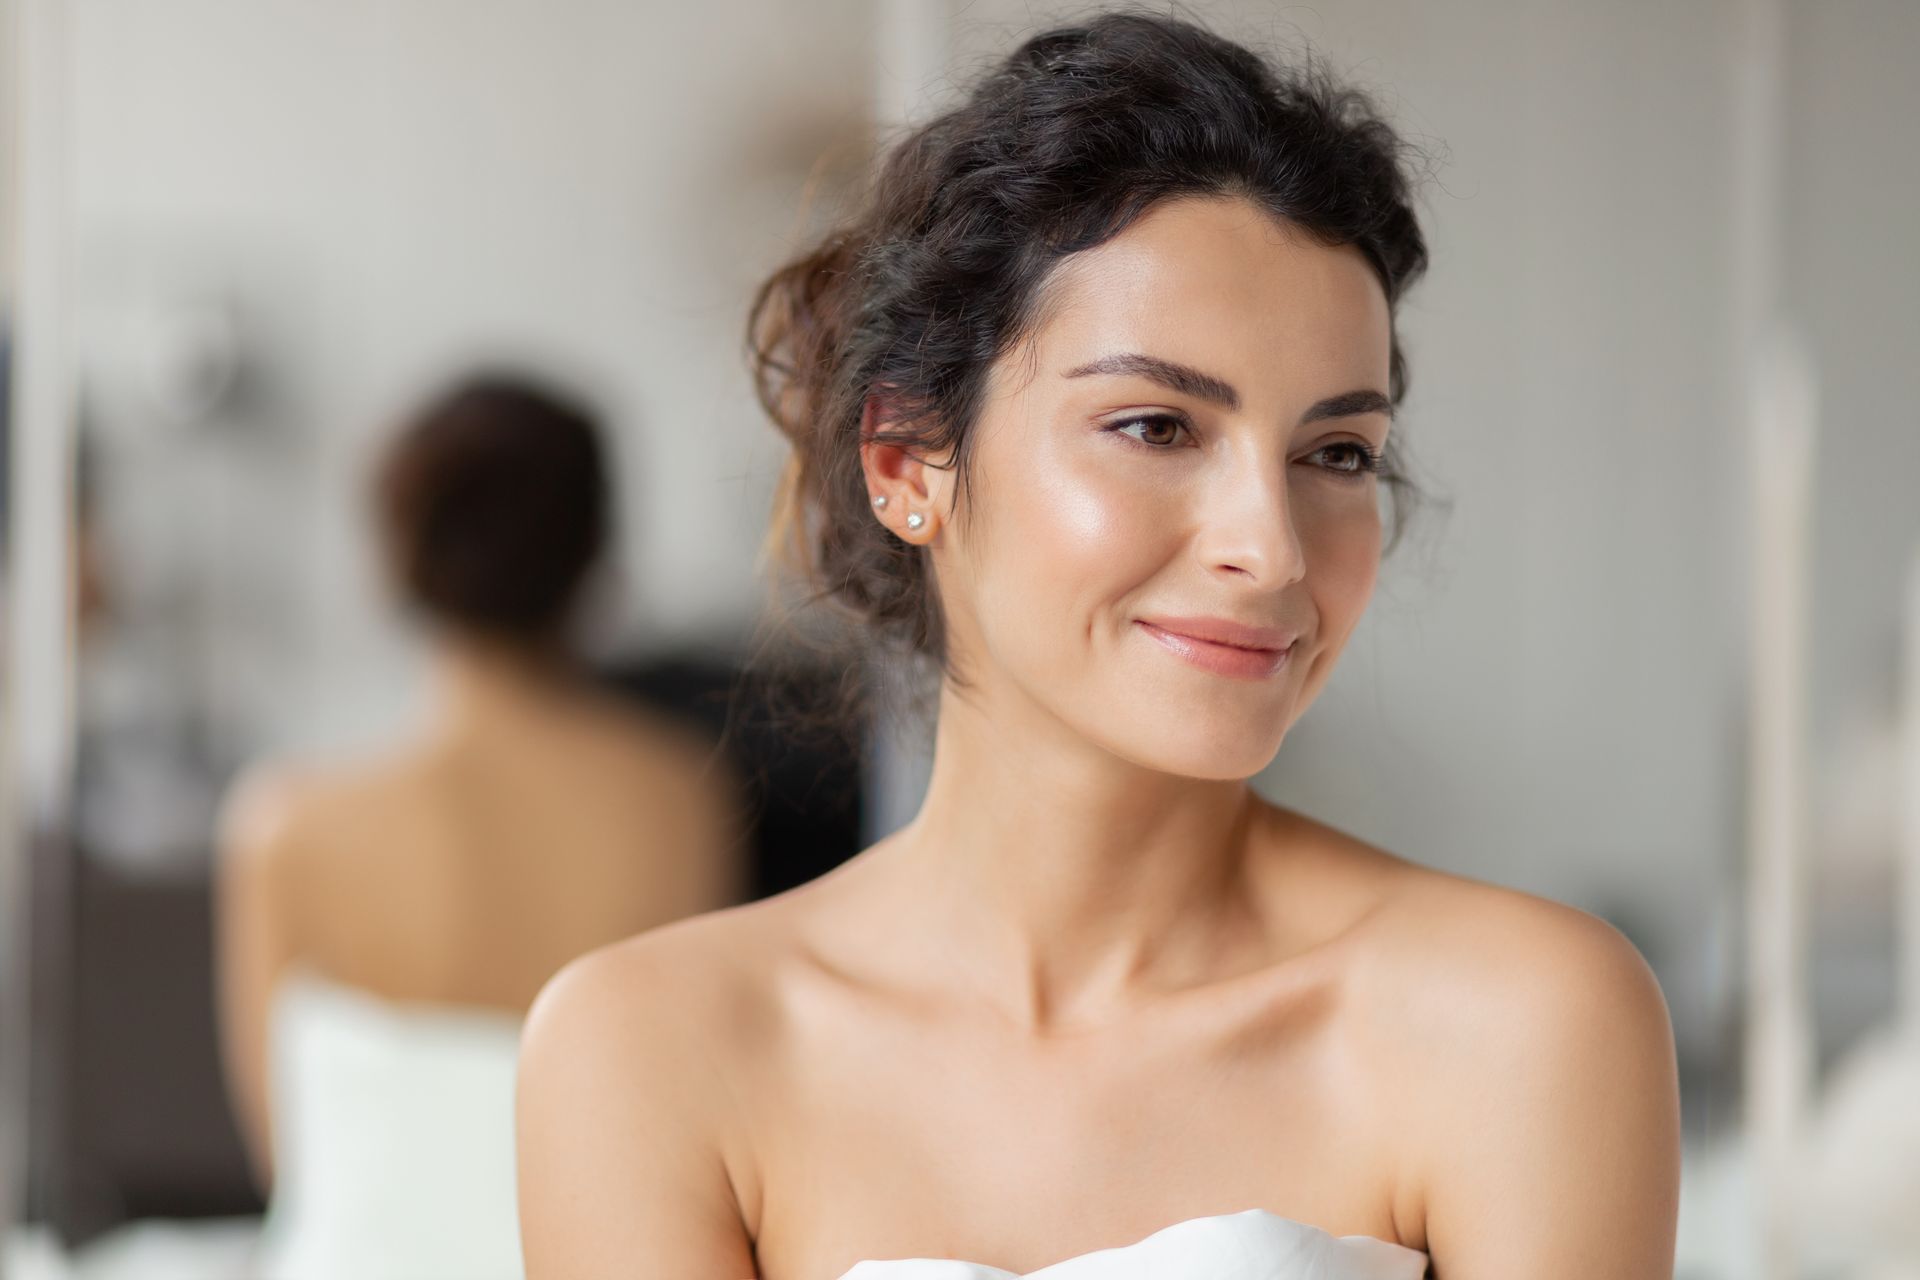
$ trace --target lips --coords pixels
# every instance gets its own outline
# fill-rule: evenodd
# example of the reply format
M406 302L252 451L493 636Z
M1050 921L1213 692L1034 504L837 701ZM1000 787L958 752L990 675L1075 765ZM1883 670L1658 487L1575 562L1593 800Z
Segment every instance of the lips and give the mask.
M1288 649L1298 637L1298 630L1257 626L1209 616L1158 616L1139 620L1159 630L1214 644L1244 649L1276 652Z
M1270 679L1288 666L1297 633L1248 626L1219 619L1186 619L1135 620L1142 631L1165 649L1194 666L1218 675L1251 680ZM1261 642L1260 647L1213 639L1193 634L1194 629L1233 637L1235 641L1254 640ZM1168 624L1177 624L1181 629L1175 630Z

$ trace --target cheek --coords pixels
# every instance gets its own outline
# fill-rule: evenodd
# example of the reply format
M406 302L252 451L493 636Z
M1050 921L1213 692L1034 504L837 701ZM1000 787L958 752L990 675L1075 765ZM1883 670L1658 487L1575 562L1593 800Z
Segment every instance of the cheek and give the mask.
M1168 528L1165 516L1180 497L1175 487L1157 480L1152 469L1124 456L1125 446L1089 428L1056 427L1030 432L1031 445L1019 458L999 457L1001 486L1016 509L1002 553L1046 577L1110 583L1132 563L1153 564L1160 549L1154 545L1153 531Z
M1324 489L1332 482L1316 481L1311 482L1323 488L1295 493L1295 521L1307 567L1306 581L1318 611L1323 644L1340 642L1353 629L1371 596L1377 576L1383 538L1383 528L1373 481L1356 487L1355 493Z
M982 491L982 505L991 509L991 526L978 567L979 604L990 647L1019 646L1023 663L1049 660L1078 667L1085 662L1085 649L1061 636L1066 627L1082 634L1109 621L1117 603L1135 597L1140 586L1164 566L1170 551L1164 541L1177 535L1179 494L1173 486L1154 482L1150 471L1115 457L1125 447L1091 436L1076 440L1071 430L1029 432L1029 447L1020 452L998 447L980 460L992 477L990 491Z

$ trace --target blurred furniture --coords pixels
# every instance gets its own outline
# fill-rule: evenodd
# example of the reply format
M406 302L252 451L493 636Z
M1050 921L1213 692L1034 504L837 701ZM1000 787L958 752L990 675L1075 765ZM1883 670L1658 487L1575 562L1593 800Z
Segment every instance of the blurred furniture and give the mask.
M50 1222L67 1243L78 1244L121 1222L144 1217L199 1217L257 1212L261 1207L226 1100L216 1041L212 987L211 896L206 864L191 872L141 873L69 850L43 850L36 887L34 964L42 1019L36 1029L31 1138L35 1158L29 1188L29 1216Z

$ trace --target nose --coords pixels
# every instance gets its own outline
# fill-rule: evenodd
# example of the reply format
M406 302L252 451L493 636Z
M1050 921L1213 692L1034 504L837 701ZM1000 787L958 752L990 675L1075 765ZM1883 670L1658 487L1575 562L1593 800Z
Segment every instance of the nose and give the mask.
M1287 464L1284 458L1252 461L1242 456L1225 461L1217 483L1207 486L1203 496L1204 508L1198 515L1197 552L1208 572L1240 580L1243 584L1277 588L1302 579L1305 572L1304 550L1295 528L1287 484Z

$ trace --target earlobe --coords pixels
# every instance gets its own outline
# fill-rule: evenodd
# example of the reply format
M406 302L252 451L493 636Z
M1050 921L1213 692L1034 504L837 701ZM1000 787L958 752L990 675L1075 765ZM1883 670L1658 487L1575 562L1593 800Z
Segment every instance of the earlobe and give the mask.
M924 544L933 534L930 512L937 502L937 495L929 489L929 478L928 464L907 441L890 438L888 429L892 422L887 394L869 394L862 408L860 455L871 506L880 522L904 540ZM904 509L903 519L891 520L884 514L892 505Z

